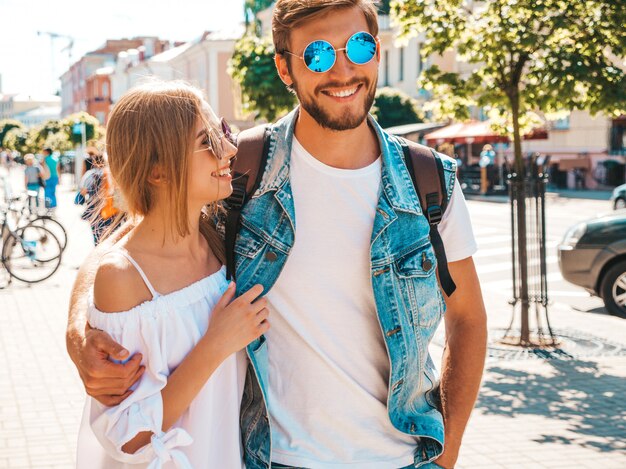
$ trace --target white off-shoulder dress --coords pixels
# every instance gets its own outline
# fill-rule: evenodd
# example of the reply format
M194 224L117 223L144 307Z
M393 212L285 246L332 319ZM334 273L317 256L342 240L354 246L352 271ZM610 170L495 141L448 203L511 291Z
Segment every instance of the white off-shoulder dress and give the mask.
M118 406L108 407L87 396L78 440L77 467L82 469L159 468L239 469L243 467L239 420L240 406L245 378L246 363L245 352L239 352L226 359L210 378L182 416L167 432L162 432L163 407L161 393L170 375L206 332L213 308L228 286L225 274L225 268L180 290L162 296L156 292L142 270L127 252L122 250L122 254L135 266L153 295L153 299L124 312L104 313L95 308L92 294L88 314L89 323L93 327L107 332L117 342L123 345L131 354L142 353L145 372L134 388L134 392ZM120 448L142 430L155 433L150 443L134 454L124 453Z

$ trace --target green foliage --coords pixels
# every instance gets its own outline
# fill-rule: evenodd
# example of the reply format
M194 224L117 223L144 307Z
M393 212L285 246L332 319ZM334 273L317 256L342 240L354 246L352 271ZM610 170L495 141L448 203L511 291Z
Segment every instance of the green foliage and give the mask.
M391 7L391 1L393 0L381 0L379 1L378 2L378 8L379 14L384 15L389 15Z
M256 14L272 5L273 0L244 0L244 14L246 25L256 24Z
M626 55L626 9L621 2L610 0L503 0L482 2L470 10L465 0L399 0L392 3L392 13L406 38L424 32L423 54L428 55L456 49L460 58L473 65L473 71L468 77L444 72L434 67L423 76L421 85L431 90L436 102L432 108L443 117L467 118L467 106L471 104L495 109L509 121L506 127L514 138L516 161L521 165L520 121L532 121L527 115L532 112L554 113L565 110L585 109L596 115L599 111L615 116L626 112L626 77L620 63Z
M392 88L387 87L376 90L376 97L371 112L381 126L385 128L399 125L424 122L419 112L417 102L408 95L400 90Z
M86 131L86 141L95 140L99 139L102 135L102 133L99 122L97 118L85 112L80 112L67 116L61 123L63 130L67 135L70 142L74 144L79 144L82 142L82 138L80 134L73 134L73 127L76 122L85 123Z
M247 35L237 42L233 56L229 64L229 72L233 79L240 87L242 94L244 109L250 112L255 112L258 117L271 121L275 120L279 116L291 110L296 102L295 96L287 89L278 76L274 62L274 50L272 42L268 39Z
M30 152L34 152L34 150L29 144L29 135L27 131L22 127L14 127L9 129L6 133L4 137L3 143L4 147L10 150L17 151L21 153L22 155Z
M96 118L84 112L79 112L61 120L49 120L40 125L27 130L20 122L7 120L0 122L0 134L4 139L4 145L11 150L18 151L22 154L40 152L45 146L62 152L71 150L75 144L81 144L81 135L73 135L73 126L76 121L86 123L86 137L87 142L101 138L104 132Z
M66 132L62 131L57 132L48 134L42 146L51 148L62 153L73 149L73 145Z
M10 119L0 120L0 147L4 147L4 140L7 134L11 129L16 128L24 130L25 129L24 125L20 122L16 120Z
M49 120L39 126L35 127L29 131L29 143L31 147L41 150L45 146L47 146L46 141L50 135L59 134L65 135L65 139L69 141L69 137L66 133L62 121L58 120ZM54 146L51 147L56 149Z

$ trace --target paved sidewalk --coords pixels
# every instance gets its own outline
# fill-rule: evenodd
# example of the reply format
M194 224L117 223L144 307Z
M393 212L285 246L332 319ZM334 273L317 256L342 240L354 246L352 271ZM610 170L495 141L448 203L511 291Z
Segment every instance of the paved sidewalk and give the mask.
M460 469L489 468L626 468L626 402L626 321L606 315L573 311L570 307L557 303L551 307L552 326L564 335L564 349L572 355L554 358L517 357L492 347L480 398L468 429L458 465ZM79 219L80 208L72 205L73 192L65 185L60 187L60 206L57 214L68 230L68 245L60 271L47 281L31 287L16 282L0 293L0 468L73 468L76 439L84 398L83 389L75 369L66 354L64 337L70 289L78 267L91 248L91 236L87 224ZM494 338L508 323L511 314L506 292L489 293L487 301L491 333ZM433 349L437 354L441 350L436 344Z
M458 467L463 468L626 468L626 462L626 345L626 321L607 315L577 312L566 306L557 303L550 308L550 320L553 328L562 335L562 346L567 355L556 355L545 360L537 355L508 357L495 342L510 321L511 310L505 294L485 298L489 315L491 342L482 389L465 438Z

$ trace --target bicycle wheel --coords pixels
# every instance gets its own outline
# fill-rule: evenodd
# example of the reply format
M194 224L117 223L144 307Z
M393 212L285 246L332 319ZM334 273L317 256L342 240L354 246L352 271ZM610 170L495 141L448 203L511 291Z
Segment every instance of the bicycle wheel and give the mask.
M58 240L61 246L62 250L65 250L67 243L67 234L65 229L61 223L55 219L48 215L42 215L28 222L25 226L36 226L45 228L54 234Z
M27 226L10 233L5 242L2 249L2 263L11 276L16 279L28 283L35 283L40 282L52 276L60 266L62 251L60 243L54 234L46 228L35 226Z

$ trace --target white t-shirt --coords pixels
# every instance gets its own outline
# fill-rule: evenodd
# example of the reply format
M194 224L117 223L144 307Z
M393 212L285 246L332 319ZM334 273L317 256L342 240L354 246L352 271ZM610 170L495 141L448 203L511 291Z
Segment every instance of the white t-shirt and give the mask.
M381 175L381 158L363 169L347 170L330 167L313 158L294 138L291 156L290 175L296 214L296 240L281 274L268 296L272 326L268 332L269 372L268 401L272 426L272 462L299 467L322 468L396 469L412 463L416 444L415 438L400 432L391 425L386 408L390 364L378 320L370 276L370 242L379 194ZM463 193L457 183L447 210L439 227L449 263L472 255L477 250Z

